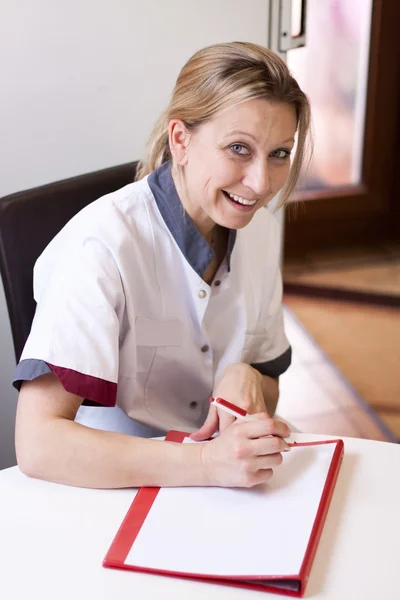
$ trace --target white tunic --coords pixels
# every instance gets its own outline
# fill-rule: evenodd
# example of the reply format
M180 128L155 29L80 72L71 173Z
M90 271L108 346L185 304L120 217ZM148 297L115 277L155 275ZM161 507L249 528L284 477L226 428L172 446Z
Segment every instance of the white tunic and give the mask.
M289 345L284 333L281 304L282 286L279 265L280 232L277 221L269 208L258 210L250 224L238 232L231 255L222 264L211 286L204 281L177 244L177 233L167 226L146 177L92 203L75 216L52 241L37 261L34 272L34 292L37 308L31 332L24 349L19 367L29 360L44 361L55 373L68 391L107 406L119 406L131 419L163 431L170 429L194 430L204 422L215 381L229 364L237 362L259 363L261 372L268 372L268 365L284 364L274 375L287 368L290 361ZM170 198L176 230L187 226L189 218L177 202L176 190ZM161 181L171 177L164 164Z

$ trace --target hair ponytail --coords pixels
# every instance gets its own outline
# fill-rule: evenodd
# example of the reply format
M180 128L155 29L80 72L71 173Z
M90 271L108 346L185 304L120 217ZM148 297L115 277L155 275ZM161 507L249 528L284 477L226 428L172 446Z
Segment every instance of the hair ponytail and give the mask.
M138 180L149 174L171 158L169 147L168 130L168 125L169 121L165 110L160 116L155 124L147 144L146 151L144 159L140 161L137 167L136 172L135 180Z

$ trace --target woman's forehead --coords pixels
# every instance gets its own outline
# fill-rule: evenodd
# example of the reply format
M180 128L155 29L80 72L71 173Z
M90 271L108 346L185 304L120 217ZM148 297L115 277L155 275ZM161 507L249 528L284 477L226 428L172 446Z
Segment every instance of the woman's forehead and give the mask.
M272 102L265 99L254 99L239 103L221 110L208 123L213 133L219 136L230 137L241 134L246 135L260 141L267 137L273 137L288 141L293 139L297 126L297 120L295 108L289 104L281 102Z

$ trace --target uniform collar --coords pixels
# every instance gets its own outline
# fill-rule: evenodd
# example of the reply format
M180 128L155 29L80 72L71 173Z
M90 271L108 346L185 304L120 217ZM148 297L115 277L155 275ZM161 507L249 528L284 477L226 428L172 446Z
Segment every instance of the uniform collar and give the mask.
M158 208L169 230L186 259L199 276L202 277L214 256L213 250L200 233L189 216L184 209L177 192L171 173L171 162L166 162L148 176L148 183L156 202ZM226 258L228 271L230 271L231 256L236 238L236 230L229 229L227 254Z

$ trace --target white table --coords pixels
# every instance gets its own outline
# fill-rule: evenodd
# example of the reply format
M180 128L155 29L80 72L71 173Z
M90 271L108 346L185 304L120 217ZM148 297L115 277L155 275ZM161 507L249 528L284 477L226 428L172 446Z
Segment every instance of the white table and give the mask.
M27 478L16 467L0 471L0 598L7 600L39 599L44 600L142 600L164 598L168 600L199 600L283 598L283 596L177 579L102 568L102 560L134 496L134 490L90 490L58 485ZM345 457L307 588L306 597L327 600L398 600L400 596L400 445L347 438L343 438L345 443ZM291 437L298 441L329 439L325 436L295 434Z

